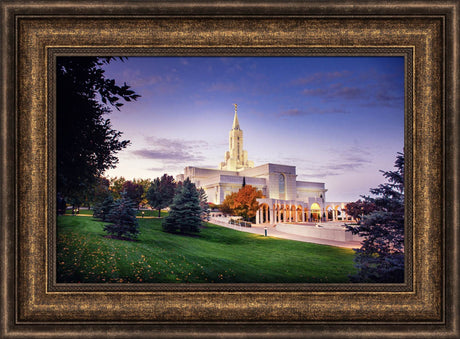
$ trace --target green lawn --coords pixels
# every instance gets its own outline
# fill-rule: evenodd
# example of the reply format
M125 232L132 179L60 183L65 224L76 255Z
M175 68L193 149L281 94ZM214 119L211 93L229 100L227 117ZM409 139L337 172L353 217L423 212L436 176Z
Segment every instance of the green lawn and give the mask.
M141 216L141 213L144 212L144 216L149 216L158 217L158 210L139 210L138 212L137 210L137 215L140 216ZM168 212L164 210L161 210L161 217L164 217L168 215Z
M348 282L347 275L355 273L353 262L354 252L350 249L340 248L261 236L237 231L210 224L196 236L173 235L161 231L161 219L138 219L140 226L140 233L137 241L126 241L106 238L102 228L104 223L97 221L91 217L58 216L57 267L58 282L165 282L192 283L196 282L255 283L313 283L324 282L333 283Z
M142 215L142 212L144 212L144 217L149 216L158 217L158 210L139 210L138 212L137 210L137 215L140 216ZM80 215L93 215L93 211L91 208L90 210L86 209L80 209L79 212ZM168 213L167 211L163 210L161 212L161 217L165 217ZM72 213L72 209L70 208L71 209L67 209L65 213L67 215L71 215Z

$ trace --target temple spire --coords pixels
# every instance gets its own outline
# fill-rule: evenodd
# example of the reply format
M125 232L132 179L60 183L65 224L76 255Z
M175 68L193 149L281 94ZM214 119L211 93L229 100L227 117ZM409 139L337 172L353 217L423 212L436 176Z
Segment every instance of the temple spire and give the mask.
M235 108L235 112L233 124L232 129L235 130L235 129L238 130L240 129L237 113L237 104L233 104Z
M219 167L221 170L234 171L238 171L242 170L246 168L254 168L254 163L248 159L247 151L243 150L243 132L240 128L237 113L237 104L233 104L235 109L233 125L229 133L229 150L225 154L225 161L220 163Z

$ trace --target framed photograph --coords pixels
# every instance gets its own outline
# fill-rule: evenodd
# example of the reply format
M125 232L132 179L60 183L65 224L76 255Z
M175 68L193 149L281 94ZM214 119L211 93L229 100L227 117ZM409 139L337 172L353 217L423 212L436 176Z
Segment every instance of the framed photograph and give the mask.
M1 328L3 337L161 337L184 336L217 337L404 337L459 336L458 165L459 134L458 95L458 2L373 4L269 2L243 4L186 2L87 3L53 2L41 7L34 2L2 2L2 193ZM109 101L116 111L118 94L126 100L126 107L137 99L136 86L156 85L160 95L143 91L139 94L158 108L154 115L135 105L129 123L114 126L125 126L134 148L119 165L153 172L174 174L177 182L189 178L204 191L211 203L221 205L237 186L260 188L259 209L249 216L263 240L264 225L285 223L290 229L310 223L318 229L338 221L355 221L363 216L347 214L339 203L351 200L345 196L330 200L335 191L321 183L315 168L296 163L296 149L287 151L281 141L289 136L293 141L316 144L308 153L319 160L328 149L320 138L334 139L325 132L295 128L321 116L335 136L355 118L354 144L338 140L343 152L365 152L355 143L378 144L381 150L371 147L373 160L383 158L394 144L404 149L404 269L399 280L383 282L350 282L331 274L328 278L304 277L300 265L296 276L286 273L286 279L263 277L236 280L240 274L216 271L202 279L196 270L185 273L154 272L167 278L149 275L140 268L135 276L104 275L94 266L88 271L71 269L72 253L66 253L65 236L90 241L76 231L60 233L60 184L83 174L76 162L72 176L64 177L60 160L73 153L61 147L63 125L68 135L88 132L76 115L63 122L57 111L72 112L72 97L58 97L66 88L61 76L83 61L101 59L109 78L115 78L121 87L96 100ZM219 164L209 164L209 159L195 150L205 144L207 152L223 150ZM149 135L142 121L153 117L165 127ZM181 76L181 91L172 91L174 72L187 68L187 77ZM238 72L247 76L250 68L261 70L237 90ZM374 116L347 114L367 105ZM376 106L391 105L393 110L387 117ZM346 106L350 97L361 99L360 106ZM94 256L102 256L103 244L94 244ZM127 240L123 234L108 230L112 237ZM274 151L265 153L256 143L262 143ZM201 114L204 103L215 111ZM275 116L286 123L268 124ZM216 103L229 106L216 111ZM335 98L344 99L334 107ZM270 134L258 134L265 128Z
M119 283L165 284L163 288L178 288L167 283L206 283L231 284L225 288L256 288L285 283L305 284L305 288L325 288L324 283L394 283L401 289L404 283L410 284L411 258L404 263L404 248L411 248L412 239L410 234L404 247L404 198L403 175L399 177L400 189L389 188L390 193L356 203L362 194L384 181L380 168L391 168L404 149L404 96L413 86L412 78L405 81L405 69L413 67L410 51L392 49L389 55L361 49L358 55L341 55L307 56L318 51L299 48L294 56L266 56L277 51L248 49L244 51L256 56L232 56L229 50L220 49L228 56L161 56L172 51L146 50L150 55L111 59L82 56L60 56L66 49L50 50L50 74L56 68L56 77L50 77L49 89L56 108L56 156L56 195L63 206L50 232L51 248L57 248L48 268L50 287L64 289L75 283L96 288L120 287ZM105 84L126 84L127 102L122 106L118 99L111 113L99 109L103 102L80 111L90 95L81 96L74 93L83 90L80 84L92 80L93 70L104 70ZM367 227L358 223L365 212L370 221L379 218L382 230L373 229L374 237L362 246L363 237L350 231ZM367 247L361 267L370 263L369 252L380 251L381 267L356 270L354 248ZM387 238L388 244L373 246L374 238L396 219L400 221ZM96 151L105 147L93 141L105 139L116 155L116 167L105 165L112 158ZM200 199L181 191L188 180L200 193ZM111 129L121 130L130 143L126 148L122 141L113 142L118 134ZM110 118L89 125L99 113ZM105 170L101 177L94 179L93 167ZM114 208L125 201L132 201L132 208ZM383 208L388 208L387 223L380 218ZM183 202L203 206L202 211L190 208ZM408 104L407 123L412 122L412 107ZM226 108L221 107L224 102L238 102ZM345 207L357 204L357 212ZM124 88L113 85L113 92ZM98 156L97 164L90 160Z

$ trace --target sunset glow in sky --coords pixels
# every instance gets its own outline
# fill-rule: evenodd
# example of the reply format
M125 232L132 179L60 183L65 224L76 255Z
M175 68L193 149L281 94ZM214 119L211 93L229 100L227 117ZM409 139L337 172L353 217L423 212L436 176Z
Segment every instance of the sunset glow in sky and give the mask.
M164 174L177 175L187 166L217 168L228 148L228 133L232 126L234 111L233 103L238 103L238 118L244 134L244 148L256 166L269 162L297 166L297 180L317 181L326 183L328 201L354 201L385 180L378 170L392 170L397 153L404 150L404 57L130 57L125 62L115 61L105 67L106 77L116 79L119 84L127 83L140 97L136 102L126 103L119 112L115 110L108 116L114 129L123 131L123 139L129 139L132 143L118 154L120 162L115 169L108 170L105 175L110 177L141 178L153 179Z

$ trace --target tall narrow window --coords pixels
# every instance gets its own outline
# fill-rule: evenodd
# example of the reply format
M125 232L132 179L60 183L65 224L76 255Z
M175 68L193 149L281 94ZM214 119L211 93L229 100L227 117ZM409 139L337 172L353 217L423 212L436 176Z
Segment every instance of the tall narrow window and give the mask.
M284 174L280 174L279 179L279 192L280 194L284 194L285 192L285 178Z

